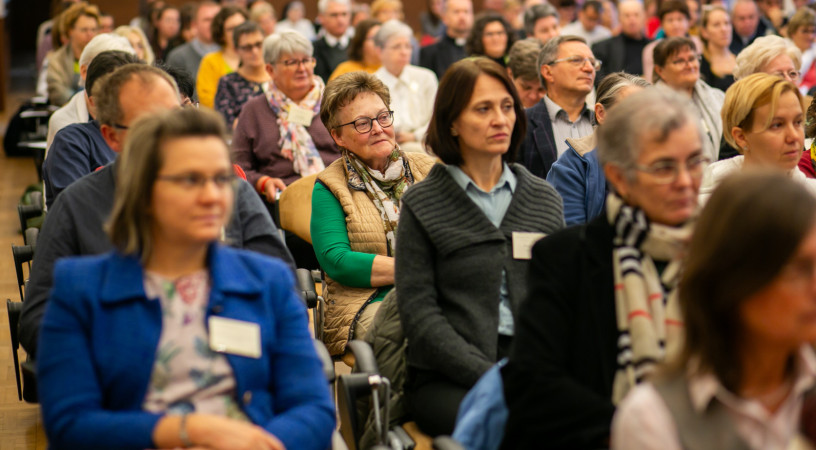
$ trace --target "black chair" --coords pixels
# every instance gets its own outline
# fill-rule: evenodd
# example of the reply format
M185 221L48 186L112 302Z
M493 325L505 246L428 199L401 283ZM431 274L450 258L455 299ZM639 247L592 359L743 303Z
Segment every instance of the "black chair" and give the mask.
M323 328L325 309L325 302L322 296L317 294L315 287L315 283L321 281L321 275L319 271L312 271L302 268L298 268L296 273L297 279L301 294L308 308L312 310L315 339L322 341L323 337Z
M17 280L21 301L25 300L24 288L27 280L26 279L24 268L27 264L30 273L31 264L34 254L34 245L25 245L21 246L11 245L14 264L16 272Z
M17 384L18 400L23 400L22 393L21 373L18 355L19 344L18 331L18 326L22 308L22 302L13 302L8 298L6 302L8 317L13 364Z
M44 213L42 203L42 194L38 192L34 192L29 195L32 200L32 204L18 204L17 208L21 232L29 229L28 220L41 216Z

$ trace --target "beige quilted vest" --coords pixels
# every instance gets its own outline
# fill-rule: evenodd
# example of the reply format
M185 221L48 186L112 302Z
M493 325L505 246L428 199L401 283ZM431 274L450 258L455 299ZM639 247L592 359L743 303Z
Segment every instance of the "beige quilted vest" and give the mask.
M387 243L380 213L364 191L351 190L348 186L343 157L334 162L318 175L318 180L324 184L339 201L345 214L350 246L353 251L387 256ZM360 288L345 286L326 276L326 291L324 295L326 300L326 311L324 325L324 341L331 355L343 355L345 348L353 333L353 324L370 300L377 296L377 288ZM428 155L417 153L404 153L416 183L423 180L434 164L436 160Z

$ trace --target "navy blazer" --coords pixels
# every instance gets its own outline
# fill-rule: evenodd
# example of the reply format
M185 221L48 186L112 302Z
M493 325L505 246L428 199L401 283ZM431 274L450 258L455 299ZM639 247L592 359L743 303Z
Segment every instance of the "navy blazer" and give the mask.
M534 106L526 110L527 122L527 131L519 152L518 161L533 174L544 179L557 158L557 151L552 126L546 104L543 99Z
M52 448L130 448L134 449L155 448L151 433L163 415L142 411L154 363L162 326L162 311L159 301L147 299L144 288L144 271L137 257L112 252L101 255L62 259L56 264L54 289L43 321L38 358L38 389L47 437ZM249 419L277 437L288 448L323 450L328 447L335 424L334 410L326 381L309 332L304 305L295 292L292 272L282 262L250 252L212 244L208 256L211 286L206 317L217 316L255 323L260 326L262 355L258 359L226 354L236 382L235 399Z

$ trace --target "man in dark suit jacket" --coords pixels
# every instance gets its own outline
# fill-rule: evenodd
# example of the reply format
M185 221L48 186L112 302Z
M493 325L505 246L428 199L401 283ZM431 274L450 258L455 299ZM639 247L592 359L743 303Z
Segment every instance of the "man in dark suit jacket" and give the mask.
M732 53L736 55L753 42L757 38L767 34L767 28L764 22L760 21L760 12L758 7L754 0L738 0L734 3L732 11L733 38L729 48Z
M608 74L621 71L636 75L641 75L643 71L642 58L643 49L650 41L644 37L645 13L642 3L638 0L624 0L619 3L619 18L621 26L621 33L617 36L595 43L592 47L593 54L602 61L602 65L597 74L595 80L596 86Z
M319 13L324 34L314 42L314 55L316 62L314 73L326 81L338 65L348 59L347 49L350 41L349 30L351 15L351 8L349 0L321 0L318 4Z
M448 67L466 56L464 47L466 39L473 25L473 7L472 0L449 0L445 3L442 20L446 28L446 33L435 43L420 49L419 65L429 69L436 73L437 79L441 79Z

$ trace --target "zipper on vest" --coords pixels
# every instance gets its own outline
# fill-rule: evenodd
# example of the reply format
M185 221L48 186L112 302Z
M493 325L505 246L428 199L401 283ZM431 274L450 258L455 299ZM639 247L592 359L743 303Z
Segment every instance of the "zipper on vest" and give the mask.
M357 322L361 315L363 311L377 296L381 288L377 288L375 291L367 300L361 307L355 315L352 322L350 326L349 333L346 345L347 346L349 342L353 339L354 330L357 324ZM344 347L344 354L346 350Z

